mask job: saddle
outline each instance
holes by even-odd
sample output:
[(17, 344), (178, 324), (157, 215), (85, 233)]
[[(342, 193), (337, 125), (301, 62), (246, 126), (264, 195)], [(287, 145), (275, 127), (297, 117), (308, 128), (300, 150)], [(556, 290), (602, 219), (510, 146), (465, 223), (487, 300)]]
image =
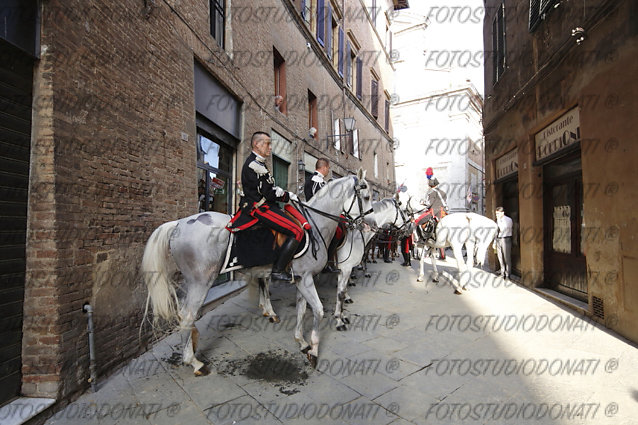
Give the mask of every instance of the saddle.
[[(273, 264), (279, 256), (279, 250), (286, 240), (288, 236), (259, 223), (257, 219), (242, 213), (241, 208), (232, 218), (225, 228), (231, 233), (224, 263), (219, 274), (250, 267)], [(308, 231), (311, 227), (303, 215), (290, 205), (285, 205), (284, 211), (288, 217), (306, 231), (293, 258), (298, 258), (306, 252), (309, 243)]]
[(431, 239), (436, 240), (436, 230), (439, 220), (432, 212), (432, 210), (430, 209), (420, 216), (416, 221), (417, 225), (416, 227), (419, 238), (420, 239), (425, 242), (427, 239)]

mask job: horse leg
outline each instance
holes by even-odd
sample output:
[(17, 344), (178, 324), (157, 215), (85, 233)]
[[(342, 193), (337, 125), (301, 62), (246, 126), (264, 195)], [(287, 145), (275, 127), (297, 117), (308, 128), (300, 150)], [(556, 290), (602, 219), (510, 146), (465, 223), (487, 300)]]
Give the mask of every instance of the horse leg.
[(324, 315), (323, 306), (317, 292), (311, 275), (305, 274), (298, 286), (298, 291), (311, 307), (312, 309), (314, 318), (313, 323), (313, 328), (311, 332), (310, 350), (306, 353), (309, 361), (312, 367), (316, 368), (318, 356), (318, 348), (320, 340), (319, 333), (320, 322)]
[[(465, 264), (463, 260), (462, 251), (462, 243), (452, 243), (452, 249), (457, 262), (457, 266), (459, 274), (459, 279), (466, 275), (465, 270)], [(460, 287), (455, 284), (457, 283), (452, 280), (452, 284), (455, 290), (454, 293), (458, 295), (461, 295)]]
[(343, 331), (347, 330), (347, 329), (343, 315), (343, 303), (345, 302), (347, 295), (347, 285), (349, 273), (349, 267), (347, 268), (342, 265), (338, 278), (337, 293), (335, 311), (334, 316), (336, 320), (336, 329), (339, 331)]
[(434, 282), (438, 282), (439, 280), (439, 273), (437, 268), (436, 261), (435, 248), (432, 248), (428, 250), (429, 256), (433, 269), (434, 275), (433, 273), (432, 281)]
[(305, 313), (306, 307), (306, 300), (298, 288), (296, 296), (296, 300), (297, 320), (294, 337), (296, 342), (299, 343), (301, 351), (305, 354), (309, 351), (311, 347), (305, 340), (303, 336), (303, 321)]
[(473, 270), (474, 266), (475, 250), (476, 246), (475, 241), (470, 238), (465, 242), (465, 246), (467, 255), (466, 264), (466, 270), (464, 273), (460, 273), (459, 279), (460, 285), (463, 290), (467, 290), (467, 286), (471, 279), (471, 274)]
[(422, 250), (419, 263), (419, 274), (417, 278), (417, 282), (421, 282), (423, 281), (424, 273), (424, 265), (426, 252), (426, 248), (425, 246)]
[(197, 312), (201, 306), (205, 297), (205, 292), (202, 297), (190, 296), (194, 292), (192, 287), (187, 296), (186, 301), (180, 312), (180, 327), (182, 335), (182, 341), (186, 338), (186, 342), (183, 351), (183, 363), (193, 367), (195, 376), (204, 376), (210, 373), (207, 367), (200, 361), (196, 358), (195, 354), (199, 338), (199, 332), (194, 324)]
[(259, 278), (259, 291), (260, 301), (258, 306), (262, 308), (262, 314), (264, 317), (268, 317), (271, 323), (279, 323), (280, 321), (279, 316), (275, 313), (271, 303), (270, 297), (269, 286), (270, 278)]

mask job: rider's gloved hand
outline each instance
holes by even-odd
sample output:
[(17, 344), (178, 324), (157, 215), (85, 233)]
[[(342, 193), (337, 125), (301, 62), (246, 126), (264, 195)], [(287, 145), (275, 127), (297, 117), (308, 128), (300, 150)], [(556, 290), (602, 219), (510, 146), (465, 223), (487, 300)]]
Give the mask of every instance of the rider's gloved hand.
[(299, 198), (298, 197), (295, 193), (291, 192), (288, 192), (289, 196), (289, 199), (292, 201), (299, 202)]
[(282, 197), (286, 192), (285, 190), (277, 186), (274, 187), (276, 197)]

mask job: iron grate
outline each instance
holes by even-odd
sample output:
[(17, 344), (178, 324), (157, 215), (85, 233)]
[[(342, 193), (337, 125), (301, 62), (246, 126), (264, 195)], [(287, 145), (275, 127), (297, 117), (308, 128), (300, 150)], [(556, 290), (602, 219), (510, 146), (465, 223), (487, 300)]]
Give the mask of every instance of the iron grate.
[(604, 320), (604, 304), (602, 298), (597, 297), (593, 295), (593, 312), (594, 316), (603, 320)]

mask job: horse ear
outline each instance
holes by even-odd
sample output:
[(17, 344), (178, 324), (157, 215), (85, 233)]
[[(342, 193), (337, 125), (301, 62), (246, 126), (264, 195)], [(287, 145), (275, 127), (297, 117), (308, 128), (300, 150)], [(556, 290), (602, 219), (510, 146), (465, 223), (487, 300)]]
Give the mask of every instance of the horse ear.
[(362, 175), (362, 177), (360, 178), (365, 179), (367, 172), (367, 170), (363, 170)]
[(363, 171), (361, 167), (357, 170), (357, 179), (360, 180), (363, 178)]
[(399, 194), (397, 193), (395, 193), (394, 198), (396, 201), (399, 201)]

